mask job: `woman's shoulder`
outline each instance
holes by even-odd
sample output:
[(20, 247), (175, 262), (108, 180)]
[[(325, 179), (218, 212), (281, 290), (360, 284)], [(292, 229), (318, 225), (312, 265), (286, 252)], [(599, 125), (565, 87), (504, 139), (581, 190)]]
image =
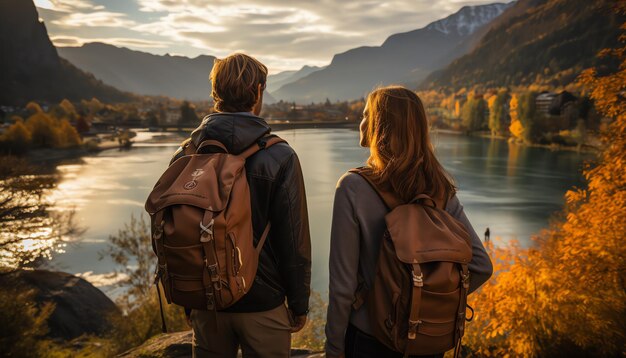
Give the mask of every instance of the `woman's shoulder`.
[(337, 189), (349, 190), (359, 188), (363, 186), (369, 186), (366, 180), (359, 174), (351, 171), (348, 171), (342, 175), (339, 179), (337, 183)]
[(456, 217), (458, 215), (459, 211), (463, 209), (463, 207), (456, 193), (456, 192), (451, 195), (451, 197), (446, 201), (445, 211), (452, 215)]

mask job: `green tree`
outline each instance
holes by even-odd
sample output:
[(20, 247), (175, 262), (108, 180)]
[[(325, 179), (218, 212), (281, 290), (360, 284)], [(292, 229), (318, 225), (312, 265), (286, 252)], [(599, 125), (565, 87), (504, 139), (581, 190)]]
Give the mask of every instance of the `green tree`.
[(537, 127), (536, 108), (536, 102), (537, 92), (524, 92), (518, 96), (518, 109), (517, 107), (519, 121), (524, 129), (523, 138), (524, 142), (528, 143), (532, 143), (536, 136)]
[(469, 95), (467, 100), (464, 104), (461, 110), (461, 116), (463, 124), (466, 129), (470, 131), (477, 131), (482, 129), (485, 123), (486, 102), (481, 96)]
[(490, 97), (488, 102), (489, 114), (489, 128), (493, 136), (494, 135), (502, 135), (504, 131), (506, 118), (505, 105), (509, 94), (505, 91), (499, 91), (497, 94)]

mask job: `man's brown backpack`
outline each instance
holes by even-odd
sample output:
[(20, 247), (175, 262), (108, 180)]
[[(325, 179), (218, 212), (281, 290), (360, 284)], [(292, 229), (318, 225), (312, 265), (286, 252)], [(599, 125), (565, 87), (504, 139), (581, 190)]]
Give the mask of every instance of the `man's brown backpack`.
[[(186, 155), (174, 161), (161, 176), (147, 199), (145, 207), (151, 218), (153, 249), (158, 259), (155, 284), (160, 280), (168, 303), (173, 303), (187, 308), (203, 310), (221, 310), (232, 305), (248, 292), (256, 275), (259, 254), (270, 228), (269, 222), (255, 247), (254, 245), (249, 188), (246, 176), (245, 160), (260, 150), (284, 141), (276, 136), (266, 136), (238, 155), (229, 154), (223, 143), (213, 140), (205, 140), (197, 148), (189, 141), (183, 146)], [(209, 148), (221, 152), (206, 152)]]
[(442, 353), (453, 348), (456, 356), (460, 350), (460, 342), (464, 332), (466, 302), (469, 286), (469, 276), (468, 265), (472, 258), (472, 249), (470, 236), (463, 225), (444, 210), (445, 203), (437, 202), (425, 194), (418, 195), (411, 203), (403, 203), (394, 195), (379, 188), (372, 179), (365, 167), (351, 170), (366, 179), (379, 195), (390, 211), (385, 217), (386, 229), (381, 245), (373, 287), (359, 290), (353, 307), (357, 310), (364, 302), (368, 311), (373, 332), (378, 341), (395, 351), (410, 355), (426, 355)]

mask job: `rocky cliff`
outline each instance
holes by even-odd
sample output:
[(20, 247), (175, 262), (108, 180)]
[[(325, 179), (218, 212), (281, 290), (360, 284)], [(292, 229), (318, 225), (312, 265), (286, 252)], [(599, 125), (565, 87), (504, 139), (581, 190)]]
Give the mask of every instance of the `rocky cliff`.
[(1, 0), (0, 5), (0, 105), (22, 105), (31, 100), (58, 102), (64, 98), (72, 100), (87, 99), (95, 97), (105, 101), (122, 101), (129, 100), (131, 96), (112, 87), (105, 85), (94, 77), (81, 71), (65, 60), (59, 58), (56, 50), (49, 38), (44, 23), (39, 20), (39, 16), (32, 0)]

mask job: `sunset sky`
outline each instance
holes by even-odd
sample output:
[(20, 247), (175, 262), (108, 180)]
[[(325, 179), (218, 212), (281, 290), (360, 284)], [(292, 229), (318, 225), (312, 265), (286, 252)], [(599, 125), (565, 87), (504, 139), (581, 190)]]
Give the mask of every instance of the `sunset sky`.
[(238, 1), (216, 0), (35, 0), (40, 16), (44, 20), (51, 38), (56, 46), (78, 46), (84, 43), (97, 41), (157, 54), (169, 53), (194, 57), (202, 53), (221, 57), (235, 51), (242, 51), (256, 56), (270, 67), (272, 73), (290, 69), (297, 69), (305, 65), (327, 65), (334, 55), (354, 47), (379, 45), (391, 34), (417, 29), (457, 11), (463, 6), (491, 3), (495, 0), (409, 0), (387, 1), (353, 0), (289, 1), (267, 0), (244, 0)]

